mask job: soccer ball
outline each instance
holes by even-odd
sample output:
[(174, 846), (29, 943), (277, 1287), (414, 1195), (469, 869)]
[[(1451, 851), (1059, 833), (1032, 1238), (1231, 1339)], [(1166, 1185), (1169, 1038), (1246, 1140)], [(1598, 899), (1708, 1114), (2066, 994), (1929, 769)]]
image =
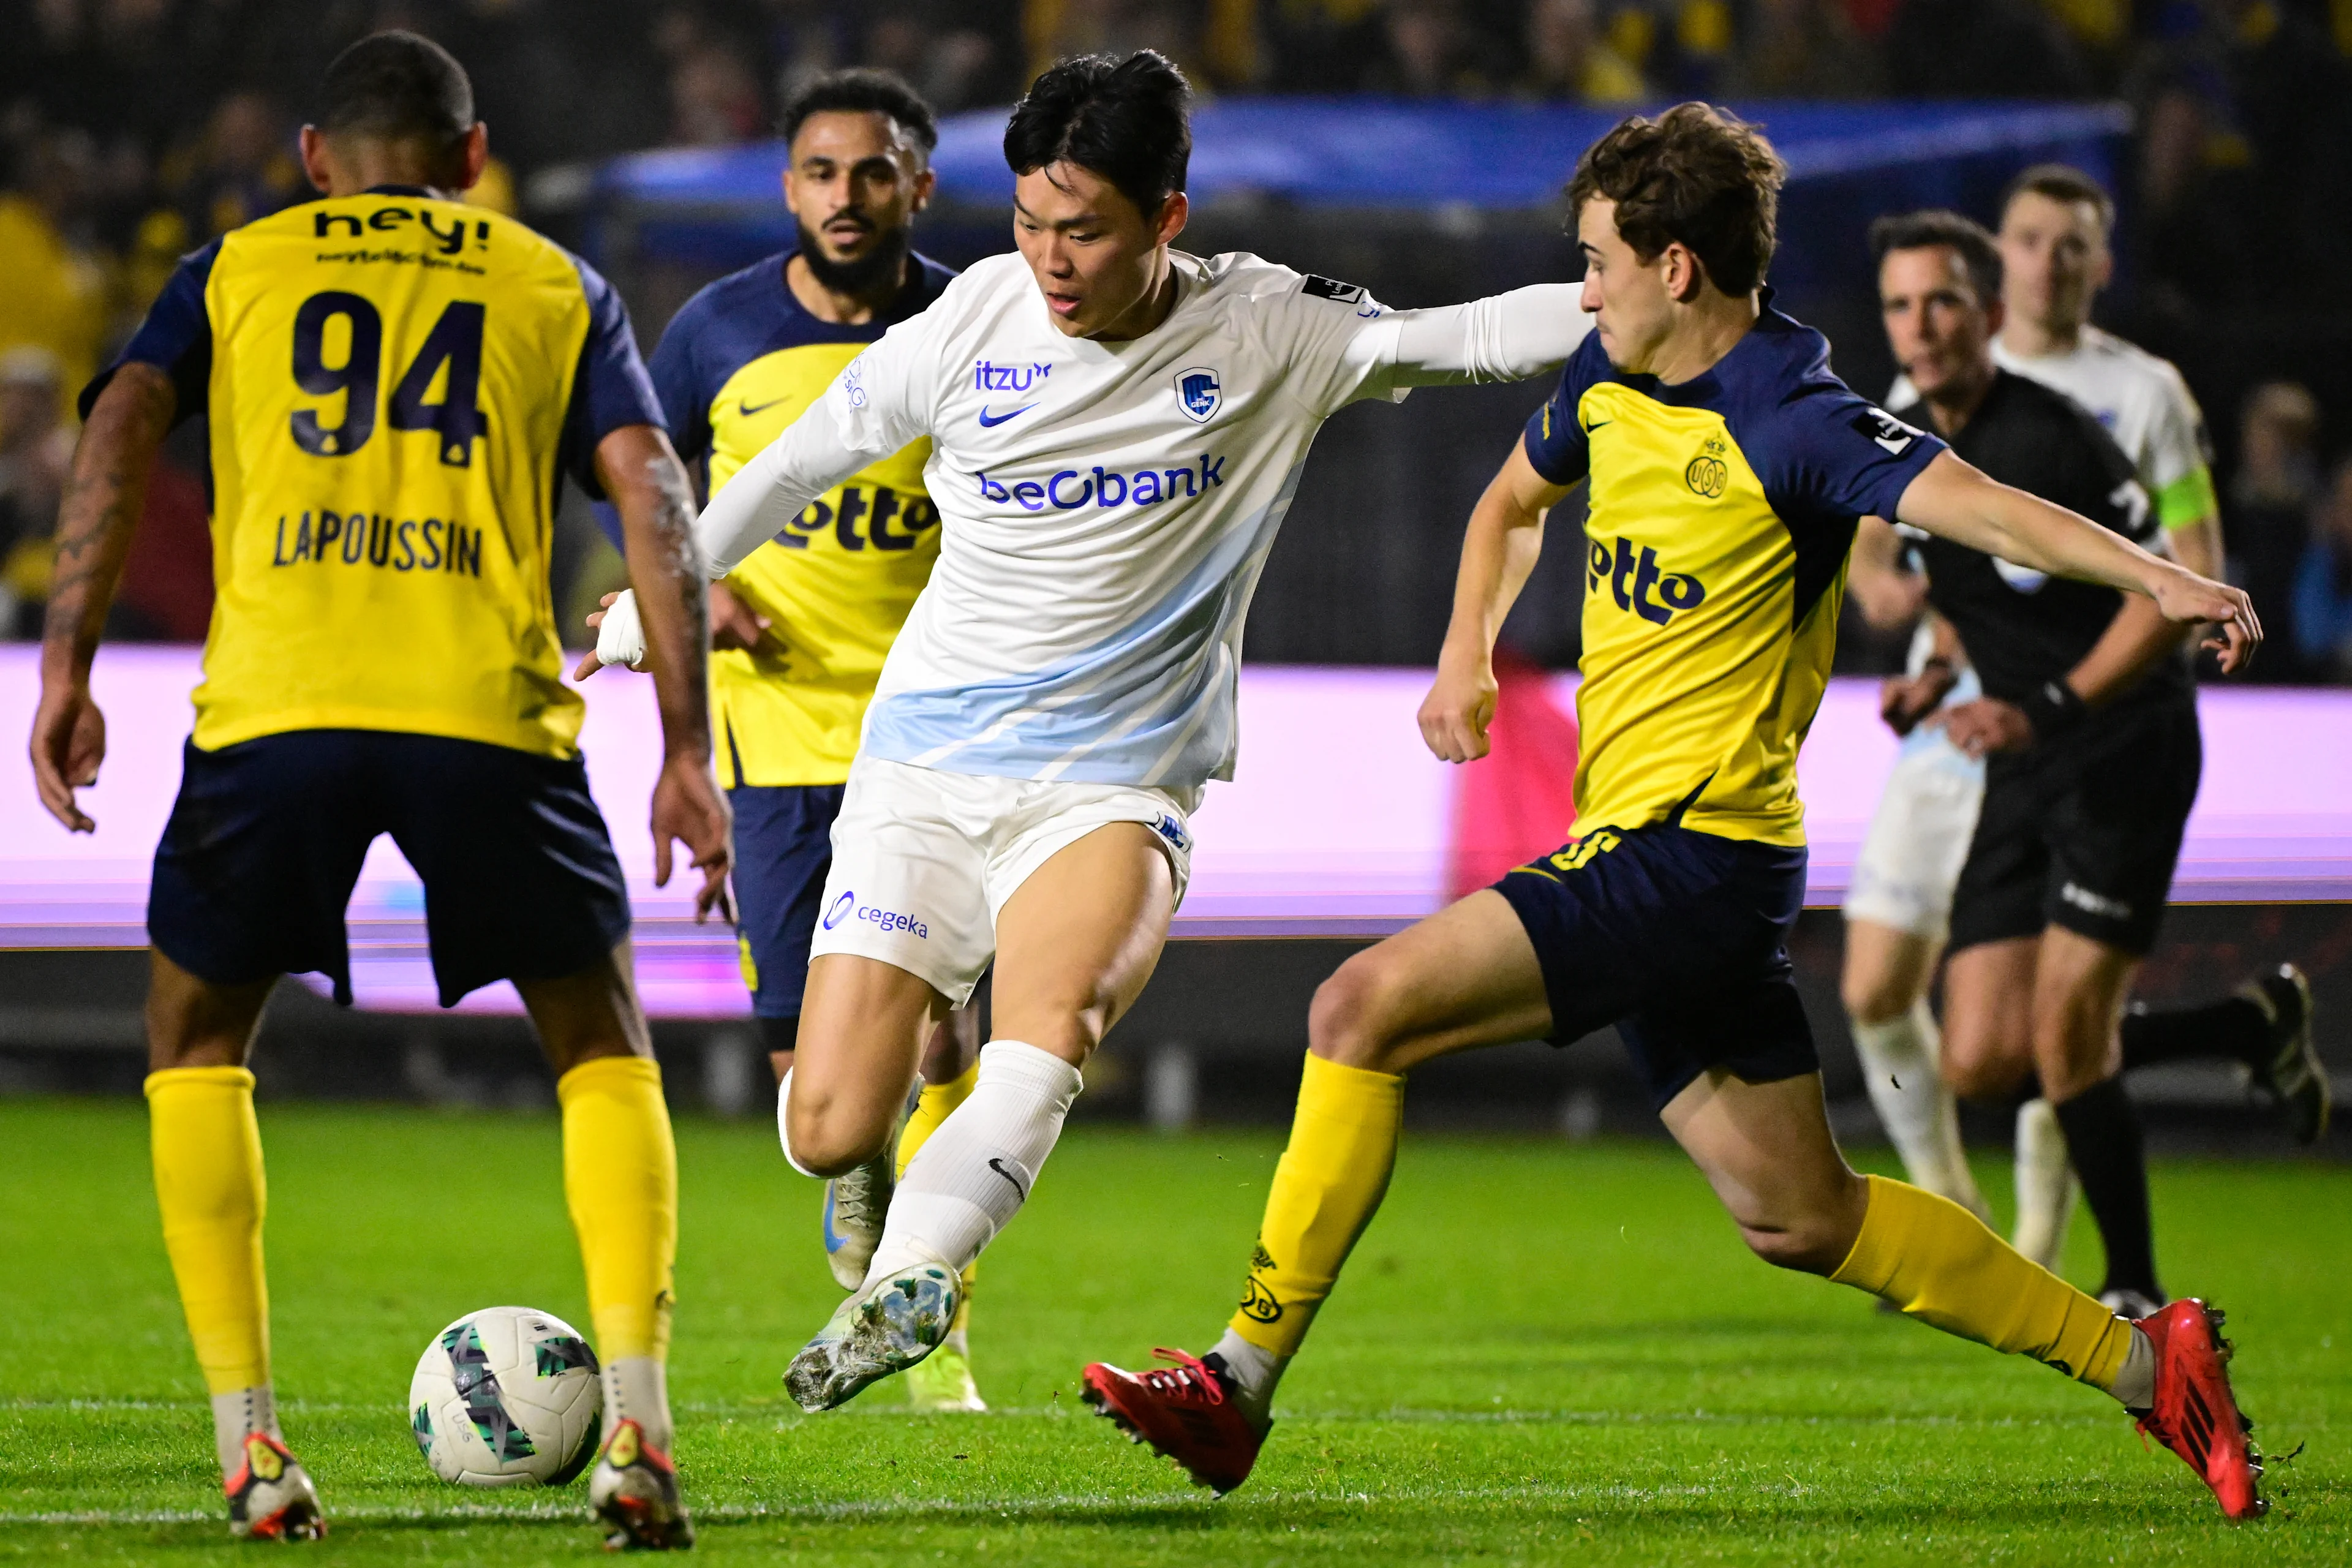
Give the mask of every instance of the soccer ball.
[(578, 1476), (596, 1452), (603, 1401), (598, 1362), (585, 1340), (570, 1325), (551, 1314), (521, 1307), (495, 1307), (463, 1316), (434, 1338), (418, 1362), (408, 1397), (412, 1433), (430, 1468), (447, 1483), (486, 1488), (567, 1484)]

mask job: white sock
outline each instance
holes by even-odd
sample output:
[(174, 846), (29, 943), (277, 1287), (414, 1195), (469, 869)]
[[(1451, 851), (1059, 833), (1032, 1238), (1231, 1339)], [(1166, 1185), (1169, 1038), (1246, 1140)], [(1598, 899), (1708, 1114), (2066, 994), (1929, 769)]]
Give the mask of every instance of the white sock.
[(1939, 1076), (1940, 1031), (1927, 1000), (1921, 996), (1904, 1015), (1880, 1024), (1853, 1023), (1852, 1033), (1864, 1067), (1866, 1088), (1880, 1120), (1915, 1184), (1967, 1206), (1982, 1219), (1990, 1215), (1966, 1160), (1958, 1125), (1956, 1100)]
[(2135, 1327), (2126, 1362), (2110, 1392), (2130, 1411), (2146, 1411), (2153, 1407), (2156, 1357), (2152, 1343), (2146, 1331)]
[(788, 1068), (779, 1088), (777, 1105), (777, 1126), (780, 1146), (787, 1162), (795, 1172), (813, 1179), (822, 1179), (804, 1166), (794, 1157), (790, 1143), (787, 1119), (793, 1069)]
[(247, 1436), (258, 1432), (283, 1440), (275, 1411), (273, 1387), (264, 1384), (210, 1396), (215, 1428), (216, 1450), (225, 1479), (233, 1475), (244, 1463), (243, 1446)]
[(929, 1262), (960, 1271), (976, 1258), (1025, 1201), (1084, 1081), (1076, 1068), (1041, 1048), (1015, 1040), (996, 1040), (982, 1048), (973, 1091), (926, 1141), (900, 1179), (866, 1283)]
[(1291, 1359), (1252, 1344), (1229, 1327), (1211, 1353), (1218, 1357), (1235, 1379), (1234, 1401), (1253, 1427), (1262, 1433), (1271, 1423), (1271, 1399)]
[(2012, 1246), (2022, 1255), (2053, 1272), (2058, 1271), (2068, 1226), (2079, 1190), (2072, 1167), (2063, 1130), (2048, 1100), (2038, 1098), (2021, 1105), (2016, 1117), (2014, 1165), (2017, 1213)]
[(608, 1436), (622, 1419), (635, 1419), (646, 1441), (667, 1455), (673, 1449), (674, 1433), (667, 1394), (666, 1363), (657, 1358), (649, 1356), (625, 1358), (605, 1363), (600, 1371), (604, 1402), (603, 1431)]

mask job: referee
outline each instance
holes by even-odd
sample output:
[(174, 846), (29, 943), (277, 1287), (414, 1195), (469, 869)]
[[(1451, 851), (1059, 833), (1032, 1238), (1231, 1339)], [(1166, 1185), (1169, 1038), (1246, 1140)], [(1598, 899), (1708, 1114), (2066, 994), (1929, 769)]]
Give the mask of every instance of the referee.
[[(2152, 605), (2091, 584), (2053, 578), (1946, 540), (1918, 538), (1931, 605), (1954, 626), (1984, 691), (1936, 720), (1963, 752), (1989, 759), (1983, 805), (1952, 904), (1943, 1073), (1963, 1097), (2006, 1101), (2038, 1082), (2054, 1109), (2107, 1253), (2103, 1301), (2130, 1318), (2154, 1312), (2164, 1300), (2155, 1271), (2140, 1125), (2124, 1089), (2117, 1019), (2159, 924), (2201, 766), (2201, 742), (2179, 627), (2164, 621)], [(2160, 526), (2130, 461), (2088, 411), (2061, 394), (1996, 365), (1992, 341), (2001, 323), (2000, 250), (1990, 234), (1958, 214), (1932, 211), (1879, 220), (1871, 232), (1889, 342), (1934, 426), (1959, 457), (2001, 481), (2067, 507), (2142, 544), (2153, 544)], [(1906, 726), (1938, 707), (1954, 683), (1949, 665), (1935, 665), (1902, 689), (1889, 717)]]

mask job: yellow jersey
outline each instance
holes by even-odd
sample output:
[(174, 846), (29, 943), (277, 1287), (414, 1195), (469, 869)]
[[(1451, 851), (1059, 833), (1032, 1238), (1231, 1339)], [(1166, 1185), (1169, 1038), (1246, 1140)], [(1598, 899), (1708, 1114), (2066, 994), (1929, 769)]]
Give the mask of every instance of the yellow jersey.
[[(772, 626), (759, 649), (714, 651), (709, 677), (720, 779), (728, 787), (834, 784), (845, 781), (885, 658), (937, 562), (941, 531), (922, 477), (931, 447), (927, 437), (862, 471), (814, 501), (773, 541), (756, 549), (726, 580), (728, 587)], [(785, 282), (786, 251), (711, 284), (689, 300), (667, 328), (651, 361), (651, 373), (681, 458), (706, 459), (712, 494), (814, 403), (850, 361), (892, 325), (929, 306), (954, 274), (925, 258), (910, 255), (906, 286), (888, 310), (856, 326), (822, 321), (801, 306)]]
[(1829, 677), (1848, 555), (1859, 516), (1894, 517), (1901, 493), (1945, 444), (1887, 416), (1848, 390), (1828, 369), (1826, 340), (1771, 308), (1769, 289), (1759, 323), (1711, 370), (1679, 385), (1615, 370), (1592, 333), (1564, 369), (1558, 391), (1529, 421), (1523, 442), (1532, 466), (1557, 486), (1590, 479), (1574, 837), (1671, 821), (1695, 831), (1784, 847), (1805, 842), (1794, 763)]
[[(408, 187), (381, 188), (303, 205), (244, 226), (184, 258), (120, 360), (154, 363), (174, 381), (178, 417), (209, 414), (215, 604), (195, 701), (194, 743), (207, 750), (290, 730), (345, 728), (415, 732), (486, 742), (552, 757), (573, 756), (583, 705), (562, 679), (563, 656), (550, 597), (550, 544), (561, 473), (567, 469), (595, 495), (594, 447), (623, 426), (662, 422), (620, 298), (586, 265), (520, 223)], [(108, 376), (82, 394), (87, 412)]]

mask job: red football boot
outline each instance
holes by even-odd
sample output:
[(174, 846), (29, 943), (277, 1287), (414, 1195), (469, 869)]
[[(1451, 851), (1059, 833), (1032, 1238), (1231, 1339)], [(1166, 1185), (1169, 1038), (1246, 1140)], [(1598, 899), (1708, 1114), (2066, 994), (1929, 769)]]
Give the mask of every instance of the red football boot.
[(233, 1534), (240, 1538), (284, 1541), (317, 1540), (328, 1533), (318, 1493), (302, 1468), (279, 1438), (258, 1432), (247, 1434), (243, 1446), (243, 1460), (236, 1472), (223, 1482)]
[(1239, 1487), (1249, 1476), (1266, 1433), (1253, 1428), (1233, 1400), (1221, 1373), (1183, 1351), (1160, 1348), (1153, 1353), (1172, 1364), (1135, 1373), (1101, 1363), (1084, 1368), (1082, 1398), (1129, 1434), (1130, 1441), (1145, 1442), (1182, 1468), (1193, 1482), (1209, 1488), (1221, 1496)]
[(2218, 1335), (2226, 1315), (2195, 1298), (2177, 1300), (2158, 1312), (2137, 1321), (2137, 1327), (2149, 1337), (2157, 1355), (2153, 1408), (2138, 1415), (2138, 1429), (2179, 1455), (2210, 1486), (2229, 1520), (2244, 1521), (2261, 1517), (2270, 1506), (2257, 1492), (2263, 1464), (2251, 1439), (2252, 1425), (2238, 1409), (2225, 1369), (2233, 1348)]

